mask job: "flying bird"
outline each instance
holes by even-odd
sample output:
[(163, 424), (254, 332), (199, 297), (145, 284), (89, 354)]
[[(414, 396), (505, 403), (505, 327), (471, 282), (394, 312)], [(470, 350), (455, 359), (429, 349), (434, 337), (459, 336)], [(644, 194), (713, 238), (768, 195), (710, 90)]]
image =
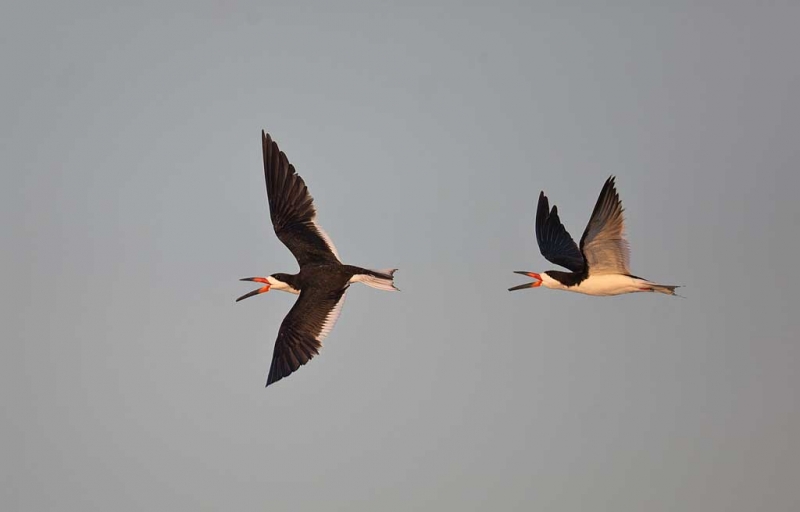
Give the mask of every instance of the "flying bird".
[(271, 219), (275, 233), (296, 258), (300, 269), (297, 274), (276, 273), (266, 277), (249, 277), (240, 280), (260, 283), (265, 285), (240, 297), (235, 302), (272, 290), (279, 290), (300, 295), (279, 328), (266, 384), (268, 386), (293, 373), (319, 353), (323, 340), (330, 332), (339, 316), (349, 284), (359, 282), (378, 289), (396, 292), (392, 277), (397, 269), (374, 270), (343, 264), (332, 241), (316, 220), (316, 210), (305, 183), (270, 136), (262, 130), (262, 143), (265, 179)]
[(657, 284), (631, 274), (629, 267), (629, 245), (625, 237), (623, 210), (615, 185), (615, 177), (611, 176), (606, 181), (601, 191), (588, 224), (578, 247), (561, 222), (555, 205), (550, 209), (548, 199), (542, 190), (539, 197), (536, 219), (536, 237), (542, 255), (552, 263), (567, 268), (572, 272), (553, 270), (540, 273), (521, 271), (515, 272), (532, 278), (536, 281), (509, 288), (509, 291), (542, 286), (553, 289), (570, 291), (598, 296), (606, 296), (637, 292), (658, 292), (674, 296), (677, 286)]

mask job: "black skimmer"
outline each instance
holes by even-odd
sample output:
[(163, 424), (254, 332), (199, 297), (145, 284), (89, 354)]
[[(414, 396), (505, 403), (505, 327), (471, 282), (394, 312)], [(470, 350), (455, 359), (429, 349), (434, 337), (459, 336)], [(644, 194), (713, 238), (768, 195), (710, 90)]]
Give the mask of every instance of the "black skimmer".
[(300, 295), (283, 321), (279, 330), (267, 379), (267, 386), (291, 374), (319, 353), (323, 340), (331, 331), (340, 313), (349, 284), (357, 281), (381, 290), (394, 291), (393, 275), (397, 269), (373, 270), (342, 264), (333, 242), (316, 221), (316, 210), (305, 183), (270, 136), (262, 131), (263, 158), (267, 193), (272, 223), (277, 236), (293, 254), (301, 268), (297, 274), (276, 273), (266, 277), (242, 278), (265, 285), (240, 297), (236, 301), (273, 290), (280, 290)]
[(555, 205), (550, 209), (548, 199), (542, 190), (539, 197), (536, 219), (536, 237), (542, 255), (550, 262), (568, 268), (571, 272), (552, 270), (541, 273), (518, 271), (514, 272), (533, 278), (534, 282), (512, 287), (509, 291), (542, 286), (553, 289), (570, 291), (599, 296), (616, 295), (635, 292), (658, 292), (675, 296), (677, 286), (657, 284), (631, 274), (629, 270), (629, 245), (625, 237), (623, 210), (615, 185), (615, 179), (612, 175), (606, 180), (578, 247), (561, 222)]

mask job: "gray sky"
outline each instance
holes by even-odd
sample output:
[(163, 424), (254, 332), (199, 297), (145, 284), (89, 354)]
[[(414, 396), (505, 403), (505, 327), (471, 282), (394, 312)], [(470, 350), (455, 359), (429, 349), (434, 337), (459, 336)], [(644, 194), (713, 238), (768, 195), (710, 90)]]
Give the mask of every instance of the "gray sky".
[[(800, 400), (800, 317), (797, 313), (800, 129), (797, 2), (513, 2), (223, 2), (187, 3), (17, 2), (0, 18), (0, 150), (2, 154), (2, 304), (0, 500), (3, 510), (312, 510), (787, 511), (800, 509)], [(321, 355), (289, 378), (264, 390), (276, 332), (295, 297), (276, 292), (235, 304), (249, 288), (238, 277), (296, 271), (296, 263), (269, 226), (259, 142), (262, 127), (272, 134), (308, 183), (324, 225), (347, 263), (376, 268), (396, 266), (399, 294), (355, 286)], [(667, 284), (684, 284), (684, 300), (648, 293), (601, 299), (547, 290), (505, 291), (524, 280), (510, 271), (553, 269), (537, 251), (533, 224), (537, 194), (544, 188), (573, 236), (579, 238), (605, 178), (614, 173), (627, 214), (633, 273)]]

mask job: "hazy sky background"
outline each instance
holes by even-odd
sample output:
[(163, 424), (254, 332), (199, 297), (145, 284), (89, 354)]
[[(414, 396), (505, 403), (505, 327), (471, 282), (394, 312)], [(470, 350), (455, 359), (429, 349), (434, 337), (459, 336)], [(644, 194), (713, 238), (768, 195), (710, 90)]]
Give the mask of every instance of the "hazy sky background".
[[(15, 2), (0, 17), (0, 120), (2, 243), (0, 501), (2, 510), (301, 510), (800, 511), (800, 316), (797, 304), (800, 203), (799, 3), (785, 2), (382, 2), (49, 2)], [(264, 389), (277, 329), (296, 297), (276, 292), (234, 304), (252, 286), (238, 277), (296, 271), (296, 262), (270, 229), (262, 170), (260, 129), (270, 132), (309, 185), (324, 225), (347, 263), (376, 268), (397, 266), (398, 294), (355, 286), (321, 355), (285, 381)], [(505, 291), (525, 280), (510, 271), (554, 269), (538, 252), (534, 235), (535, 201), (544, 188), (573, 236), (579, 238), (605, 178), (614, 173), (627, 214), (633, 273), (667, 284), (683, 284), (684, 300), (650, 293), (599, 299), (549, 290)]]

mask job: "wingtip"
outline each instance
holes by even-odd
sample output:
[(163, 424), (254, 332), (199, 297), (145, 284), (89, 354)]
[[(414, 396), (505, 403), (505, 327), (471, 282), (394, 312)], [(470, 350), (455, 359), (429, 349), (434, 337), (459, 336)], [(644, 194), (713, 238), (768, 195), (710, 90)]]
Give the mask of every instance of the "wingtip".
[(262, 129), (262, 144), (265, 149), (269, 149), (271, 150), (276, 144), (275, 142), (269, 133)]
[(274, 384), (279, 381), (283, 378), (283, 375), (280, 375), (276, 376), (274, 371), (275, 370), (271, 368), (270, 372), (269, 372), (265, 387), (266, 388), (273, 384)]

